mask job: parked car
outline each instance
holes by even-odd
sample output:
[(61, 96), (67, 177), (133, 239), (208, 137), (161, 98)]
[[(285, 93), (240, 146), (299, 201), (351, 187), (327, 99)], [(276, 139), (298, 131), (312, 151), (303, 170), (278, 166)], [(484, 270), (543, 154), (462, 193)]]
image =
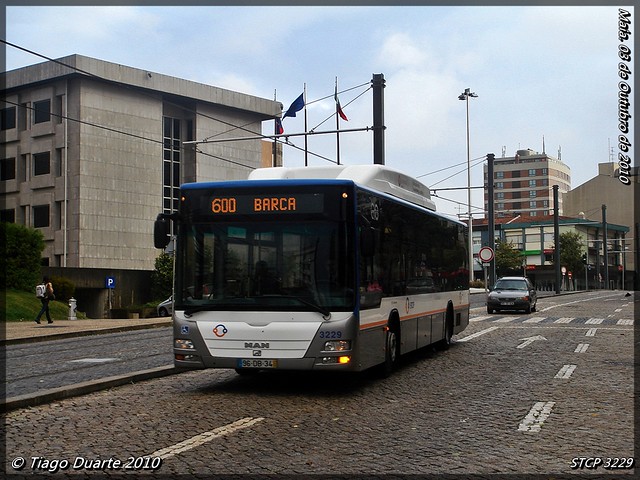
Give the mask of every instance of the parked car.
[(528, 314), (536, 310), (537, 300), (537, 294), (535, 288), (528, 278), (524, 277), (503, 277), (498, 280), (487, 297), (487, 312), (491, 315), (494, 311), (509, 310), (522, 310)]
[(172, 296), (157, 305), (157, 313), (159, 317), (163, 317), (170, 316), (172, 313), (173, 307), (173, 303)]

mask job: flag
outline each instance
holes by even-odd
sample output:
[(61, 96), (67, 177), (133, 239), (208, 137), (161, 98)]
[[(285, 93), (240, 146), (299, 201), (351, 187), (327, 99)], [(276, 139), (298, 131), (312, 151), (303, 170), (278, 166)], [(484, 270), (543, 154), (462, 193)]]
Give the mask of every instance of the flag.
[(341, 107), (337, 94), (337, 85), (336, 83), (335, 94), (334, 92), (334, 97), (336, 104), (336, 111), (337, 113), (343, 120), (348, 121), (347, 117), (344, 113)]
[(284, 129), (280, 118), (276, 117), (275, 120), (275, 133), (279, 135), (284, 133)]
[(290, 106), (288, 110), (285, 113), (282, 118), (291, 117), (295, 117), (297, 112), (303, 109), (305, 105), (304, 98), (304, 93), (302, 93)]

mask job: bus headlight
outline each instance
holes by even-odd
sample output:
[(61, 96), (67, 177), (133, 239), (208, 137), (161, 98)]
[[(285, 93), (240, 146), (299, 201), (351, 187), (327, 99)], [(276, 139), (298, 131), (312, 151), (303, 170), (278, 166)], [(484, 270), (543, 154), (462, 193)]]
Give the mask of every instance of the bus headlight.
[(175, 339), (174, 342), (174, 348), (178, 349), (187, 350), (194, 350), (194, 346), (192, 341), (187, 339)]
[(323, 351), (329, 351), (333, 352), (342, 351), (346, 351), (351, 350), (351, 340), (331, 340), (324, 343)]

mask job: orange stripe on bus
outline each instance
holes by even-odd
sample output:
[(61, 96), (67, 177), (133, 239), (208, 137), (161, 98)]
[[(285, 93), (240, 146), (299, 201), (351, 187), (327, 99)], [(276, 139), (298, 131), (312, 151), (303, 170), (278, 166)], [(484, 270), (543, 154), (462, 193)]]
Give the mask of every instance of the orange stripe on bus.
[[(400, 318), (400, 322), (429, 315), (446, 312), (446, 309), (438, 309), (436, 310), (430, 311), (409, 315), (404, 316)], [(387, 325), (388, 321), (386, 320), (360, 325), (360, 330), (368, 329)], [(457, 308), (454, 308), (454, 311), (469, 307), (469, 304), (465, 305), (462, 305)]]

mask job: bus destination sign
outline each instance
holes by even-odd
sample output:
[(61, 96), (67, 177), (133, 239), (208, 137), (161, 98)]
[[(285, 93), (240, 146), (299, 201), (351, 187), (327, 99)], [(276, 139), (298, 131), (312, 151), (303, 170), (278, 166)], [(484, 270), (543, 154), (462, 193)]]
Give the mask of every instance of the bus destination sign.
[(239, 214), (281, 214), (304, 213), (319, 213), (323, 211), (324, 207), (323, 194), (271, 194), (267, 195), (258, 193), (250, 195), (223, 195), (211, 197), (211, 212), (216, 215)]

